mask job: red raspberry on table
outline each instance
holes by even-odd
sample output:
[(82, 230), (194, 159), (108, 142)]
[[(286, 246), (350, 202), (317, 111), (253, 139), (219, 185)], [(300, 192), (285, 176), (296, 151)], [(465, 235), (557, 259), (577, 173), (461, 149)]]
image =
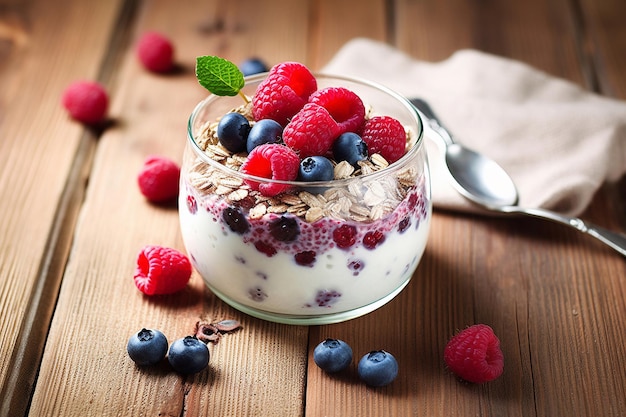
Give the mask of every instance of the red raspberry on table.
[(105, 88), (97, 82), (87, 81), (76, 81), (69, 85), (63, 92), (61, 102), (72, 118), (86, 124), (95, 124), (104, 120), (107, 112), (109, 99)]
[(142, 194), (151, 202), (158, 203), (172, 200), (178, 196), (179, 186), (180, 168), (174, 161), (160, 156), (149, 156), (146, 160), (137, 178), (139, 188)]
[(365, 123), (361, 137), (367, 145), (370, 155), (378, 153), (384, 157), (389, 163), (393, 163), (399, 159), (404, 155), (406, 147), (406, 133), (402, 124), (397, 120), (388, 116), (374, 116)]
[(285, 144), (297, 152), (300, 158), (326, 154), (339, 134), (339, 127), (336, 122), (327, 110), (323, 107), (314, 103), (307, 103), (293, 118), (287, 125), (283, 131), (283, 140)]
[(171, 294), (180, 291), (186, 286), (190, 279), (192, 271), (191, 265), (187, 257), (183, 254), (175, 249), (160, 246), (150, 245), (143, 248), (138, 255), (134, 279), (135, 284), (140, 291), (147, 295), (154, 295)]
[[(292, 150), (284, 145), (276, 144), (263, 144), (256, 147), (249, 153), (247, 158), (240, 168), (240, 172), (247, 174), (269, 179), (287, 181), (292, 181), (297, 178), (300, 162), (298, 155)], [(287, 190), (290, 185), (284, 184), (247, 180), (246, 182), (253, 190), (257, 190), (266, 196), (275, 196)]]
[(172, 42), (165, 36), (156, 32), (147, 32), (142, 35), (137, 44), (136, 54), (139, 60), (145, 68), (152, 72), (163, 73), (171, 71), (174, 65), (174, 48)]
[(309, 99), (309, 103), (315, 103), (327, 109), (330, 114), (337, 123), (339, 127), (339, 135), (346, 132), (356, 132), (361, 130), (365, 120), (365, 108), (363, 103), (359, 96), (351, 90), (341, 87), (328, 87), (317, 91), (312, 94)]
[(491, 327), (483, 324), (476, 324), (465, 329), (453, 337), (448, 343), (444, 351), (444, 360), (449, 369), (458, 376), (464, 380), (475, 383), (484, 383), (495, 379), (503, 373), (504, 361), (499, 340), (493, 331)]
[(263, 119), (273, 119), (285, 127), (288, 122), (307, 102), (311, 94), (317, 90), (317, 81), (307, 67), (297, 62), (282, 62), (271, 68), (267, 76), (258, 86), (253, 98), (253, 116), (256, 121)]

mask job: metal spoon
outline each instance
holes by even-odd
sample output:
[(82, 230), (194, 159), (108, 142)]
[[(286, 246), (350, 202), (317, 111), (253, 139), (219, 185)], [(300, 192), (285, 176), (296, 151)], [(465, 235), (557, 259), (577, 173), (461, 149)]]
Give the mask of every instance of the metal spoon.
[(506, 213), (520, 214), (545, 219), (572, 227), (599, 240), (626, 257), (626, 235), (614, 232), (584, 221), (578, 218), (566, 216), (549, 210), (538, 208), (523, 208), (518, 206), (519, 195), (516, 186), (507, 172), (494, 161), (483, 155), (456, 143), (451, 135), (443, 125), (428, 104), (424, 100), (416, 98), (409, 101), (420, 111), (429, 127), (442, 139), (446, 146), (445, 157), (445, 162), (453, 180), (453, 184), (459, 193), (471, 201), (490, 210)]

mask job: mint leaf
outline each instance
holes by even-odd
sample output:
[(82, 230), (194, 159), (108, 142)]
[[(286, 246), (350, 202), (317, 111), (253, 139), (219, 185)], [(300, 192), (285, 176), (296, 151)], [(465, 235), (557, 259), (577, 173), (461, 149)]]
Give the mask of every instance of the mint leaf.
[(220, 96), (236, 96), (244, 86), (244, 78), (243, 74), (234, 63), (222, 58), (215, 56), (201, 56), (196, 58), (196, 76), (200, 84), (209, 91), (214, 94)]

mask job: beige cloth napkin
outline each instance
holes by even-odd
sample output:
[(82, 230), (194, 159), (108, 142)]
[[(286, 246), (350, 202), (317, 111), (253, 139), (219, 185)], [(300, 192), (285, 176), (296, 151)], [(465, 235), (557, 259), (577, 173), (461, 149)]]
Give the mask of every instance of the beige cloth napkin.
[[(577, 216), (585, 209), (600, 186), (606, 181), (616, 181), (626, 172), (626, 102), (611, 99), (591, 93), (570, 82), (552, 77), (525, 64), (473, 50), (460, 50), (443, 61), (434, 63), (419, 61), (385, 44), (361, 38), (348, 42), (324, 68), (322, 72), (356, 76), (376, 81), (410, 98), (421, 97), (427, 101), (457, 141), (496, 160), (512, 177), (520, 193), (519, 205), (523, 207), (542, 207)], [(460, 196), (450, 184), (440, 148), (427, 139), (431, 167), (434, 205), (440, 209), (484, 212)]]

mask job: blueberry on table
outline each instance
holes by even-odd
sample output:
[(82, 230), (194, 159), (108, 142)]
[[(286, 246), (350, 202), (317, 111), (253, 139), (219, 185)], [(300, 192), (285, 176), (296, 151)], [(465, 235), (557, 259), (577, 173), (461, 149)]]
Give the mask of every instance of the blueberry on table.
[(347, 132), (340, 135), (333, 143), (332, 148), (333, 156), (336, 161), (346, 161), (356, 168), (358, 168), (358, 162), (367, 159), (368, 155), (368, 147), (366, 143), (358, 134), (351, 132)]
[(187, 375), (194, 374), (203, 370), (208, 366), (209, 360), (209, 351), (207, 345), (193, 336), (187, 336), (173, 342), (170, 347), (168, 357), (169, 362), (175, 371)]
[(250, 153), (255, 148), (260, 145), (270, 143), (277, 143), (282, 139), (283, 127), (277, 122), (271, 119), (262, 119), (255, 123), (251, 128), (247, 138), (246, 147), (247, 152)]
[(324, 371), (330, 373), (338, 372), (348, 367), (352, 360), (353, 354), (351, 347), (344, 341), (336, 339), (328, 338), (316, 346), (313, 355), (314, 362)]
[(129, 339), (127, 345), (127, 351), (130, 357), (137, 365), (142, 366), (153, 365), (164, 359), (168, 348), (168, 342), (163, 333), (157, 330), (143, 328)]
[(363, 356), (358, 364), (358, 373), (360, 378), (368, 385), (375, 387), (381, 387), (389, 384), (397, 377), (398, 371), (398, 363), (393, 355), (383, 350), (379, 350), (377, 351), (373, 351)]
[(246, 76), (252, 75), (269, 71), (268, 66), (259, 58), (250, 58), (243, 61), (239, 66), (240, 71)]
[(220, 143), (229, 151), (235, 153), (241, 152), (245, 150), (248, 137), (251, 127), (249, 121), (241, 113), (231, 112), (224, 115), (219, 122), (217, 128), (217, 135)]
[(301, 161), (298, 176), (298, 180), (308, 182), (319, 181), (331, 181), (334, 177), (334, 166), (330, 160), (322, 156), (310, 156), (305, 158)]

